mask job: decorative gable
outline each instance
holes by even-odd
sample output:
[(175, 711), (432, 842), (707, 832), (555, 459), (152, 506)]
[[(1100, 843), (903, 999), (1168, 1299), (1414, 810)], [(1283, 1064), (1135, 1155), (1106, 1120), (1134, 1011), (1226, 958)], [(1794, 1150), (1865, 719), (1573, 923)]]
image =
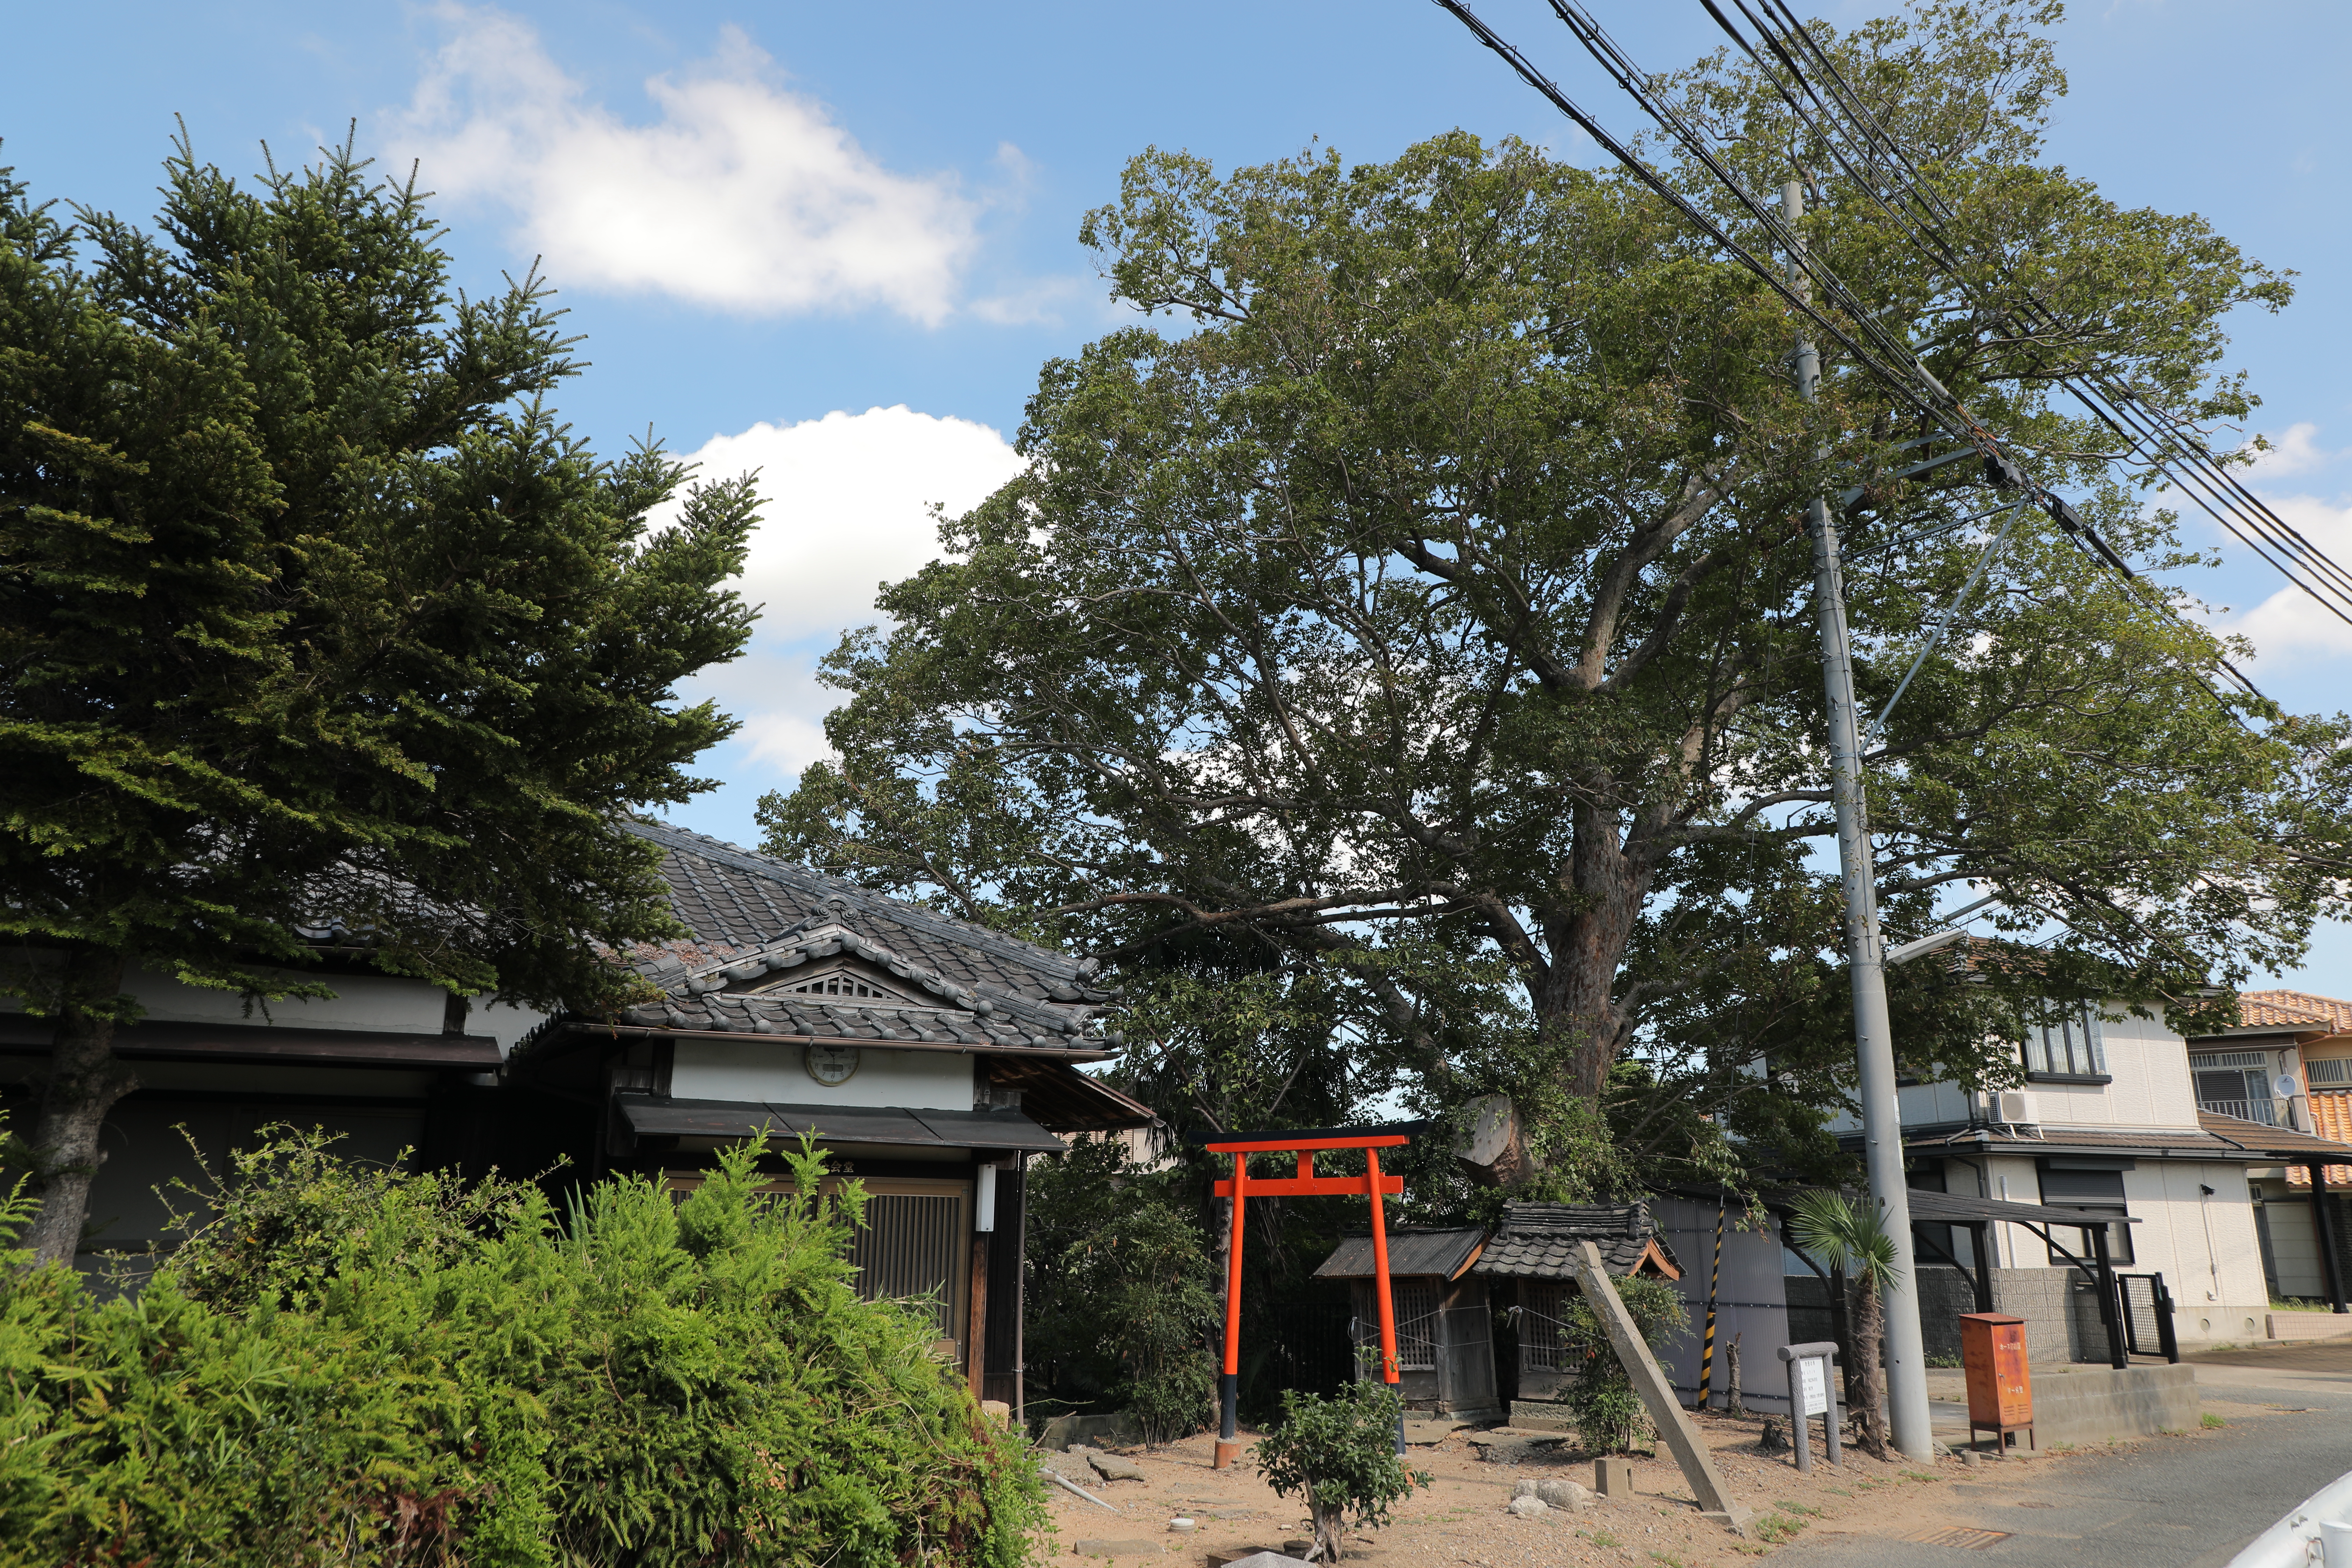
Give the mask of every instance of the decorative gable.
[(838, 962), (800, 973), (787, 972), (783, 976), (730, 989), (739, 994), (766, 996), (819, 996), (899, 1005), (937, 1005), (936, 999), (916, 995), (908, 989), (885, 983), (864, 965)]

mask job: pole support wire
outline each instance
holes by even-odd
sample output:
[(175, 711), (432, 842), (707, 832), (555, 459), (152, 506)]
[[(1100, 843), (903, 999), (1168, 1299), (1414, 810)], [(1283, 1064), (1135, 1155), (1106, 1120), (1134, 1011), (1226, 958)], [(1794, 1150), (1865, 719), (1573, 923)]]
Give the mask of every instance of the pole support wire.
[(1912, 681), (1959, 617), (1967, 603), (2005, 546), (2027, 500), (2021, 499), (1999, 510), (2012, 513), (1981, 555), (1972, 574), (1948, 606), (1932, 616), (1932, 635), (1917, 654), (1886, 703), (1870, 724), (1884, 741), (1887, 721)]

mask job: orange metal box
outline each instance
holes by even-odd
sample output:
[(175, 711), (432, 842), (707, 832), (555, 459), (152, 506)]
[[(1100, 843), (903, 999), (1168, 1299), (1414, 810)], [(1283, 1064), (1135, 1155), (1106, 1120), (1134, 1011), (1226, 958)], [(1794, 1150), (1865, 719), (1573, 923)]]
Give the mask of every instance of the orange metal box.
[(1959, 1314), (1970, 1427), (2008, 1430), (2030, 1426), (2033, 1421), (2024, 1322), (2021, 1318), (1995, 1313)]

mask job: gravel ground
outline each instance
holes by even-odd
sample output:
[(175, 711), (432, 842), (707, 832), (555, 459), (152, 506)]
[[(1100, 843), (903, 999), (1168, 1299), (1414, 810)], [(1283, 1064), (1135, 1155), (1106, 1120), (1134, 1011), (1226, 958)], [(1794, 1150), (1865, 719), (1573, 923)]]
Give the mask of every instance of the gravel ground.
[[(1434, 1447), (1414, 1447), (1410, 1462), (1433, 1479), (1396, 1510), (1388, 1528), (1350, 1535), (1347, 1561), (1400, 1568), (1628, 1563), (1666, 1568), (1742, 1563), (1806, 1531), (1865, 1527), (1946, 1513), (1936, 1496), (1955, 1480), (1999, 1472), (1947, 1459), (1932, 1467), (1874, 1461), (1849, 1448), (1840, 1468), (1817, 1461), (1810, 1475), (1799, 1475), (1789, 1455), (1759, 1452), (1759, 1422), (1706, 1416), (1699, 1424), (1733, 1497), (1757, 1510), (1763, 1528), (1746, 1541), (1698, 1518), (1691, 1495), (1670, 1455), (1633, 1456), (1634, 1497), (1600, 1500), (1591, 1509), (1520, 1519), (1504, 1510), (1517, 1481), (1558, 1477), (1594, 1484), (1593, 1462), (1569, 1443), (1546, 1434), (1458, 1433)], [(1047, 1561), (1203, 1566), (1209, 1551), (1255, 1545), (1278, 1549), (1307, 1535), (1303, 1510), (1274, 1495), (1257, 1478), (1246, 1452), (1241, 1464), (1222, 1473), (1210, 1468), (1213, 1443), (1204, 1436), (1150, 1451), (1123, 1450), (1148, 1479), (1110, 1483), (1077, 1476), (1076, 1456), (1055, 1456), (1082, 1484), (1121, 1509), (1117, 1517), (1058, 1489), (1054, 1509), (1058, 1534)], [(1181, 1515), (1198, 1521), (1192, 1534), (1173, 1533), (1169, 1521)]]

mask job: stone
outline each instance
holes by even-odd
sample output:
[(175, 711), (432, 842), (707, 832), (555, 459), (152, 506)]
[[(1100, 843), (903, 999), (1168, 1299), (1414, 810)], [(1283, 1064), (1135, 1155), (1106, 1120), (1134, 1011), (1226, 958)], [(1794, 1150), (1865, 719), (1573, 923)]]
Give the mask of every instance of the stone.
[(1210, 1568), (1310, 1568), (1306, 1559), (1266, 1549), (1260, 1549), (1245, 1556), (1222, 1558), (1217, 1554), (1211, 1554)]
[(1579, 1483), (1563, 1479), (1547, 1479), (1537, 1483), (1534, 1495), (1551, 1508), (1569, 1510), (1592, 1507), (1596, 1500), (1594, 1493)]
[(1630, 1460), (1622, 1457), (1609, 1456), (1595, 1460), (1595, 1489), (1601, 1496), (1613, 1498), (1628, 1498), (1633, 1495), (1633, 1474)]
[(1071, 1548), (1073, 1554), (1087, 1558), (1104, 1557), (1120, 1558), (1130, 1557), (1158, 1557), (1169, 1550), (1165, 1543), (1157, 1540), (1121, 1540), (1090, 1538), (1073, 1541)]
[(1255, 1568), (1265, 1568), (1259, 1559), (1271, 1559), (1277, 1562), (1286, 1560), (1286, 1555), (1277, 1549), (1261, 1545), (1245, 1545), (1208, 1551), (1206, 1554), (1206, 1568), (1232, 1568), (1233, 1563), (1252, 1563)]
[(1511, 1499), (1536, 1496), (1538, 1491), (1538, 1482), (1532, 1479), (1523, 1479), (1515, 1484), (1511, 1493)]
[(1507, 1506), (1509, 1513), (1519, 1517), (1538, 1517), (1550, 1512), (1549, 1506), (1539, 1498), (1531, 1494), (1514, 1497)]
[(1171, 1532), (1179, 1533), (1192, 1533), (1197, 1527), (1196, 1521), (1192, 1518), (1183, 1516), (1171, 1518), (1168, 1528)]
[(1001, 1429), (1010, 1430), (1013, 1419), (1012, 1406), (1007, 1402), (996, 1400), (983, 1400), (980, 1405), (984, 1418)]
[(1787, 1450), (1790, 1445), (1779, 1420), (1774, 1418), (1767, 1418), (1763, 1425), (1758, 1442), (1759, 1451), (1764, 1453), (1778, 1453)]
[(1123, 1480), (1144, 1481), (1148, 1479), (1141, 1468), (1125, 1458), (1091, 1448), (1080, 1448), (1074, 1446), (1070, 1452), (1083, 1457), (1087, 1463), (1106, 1481)]

